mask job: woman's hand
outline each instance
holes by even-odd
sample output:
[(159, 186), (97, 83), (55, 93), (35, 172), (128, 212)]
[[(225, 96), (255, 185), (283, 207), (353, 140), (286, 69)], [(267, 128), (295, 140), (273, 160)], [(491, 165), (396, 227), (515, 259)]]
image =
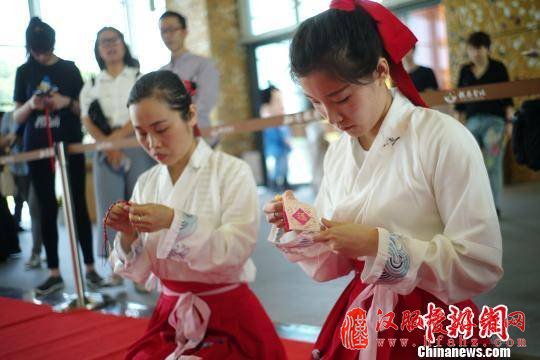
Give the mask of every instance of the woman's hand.
[(15, 133), (8, 133), (8, 134), (4, 136), (0, 142), (2, 147), (11, 147), (13, 144), (17, 139), (17, 137)]
[(134, 228), (139, 232), (155, 232), (164, 229), (170, 228), (174, 215), (174, 210), (166, 206), (158, 204), (135, 204), (131, 203), (129, 214), (130, 221)]
[(130, 216), (129, 218), (130, 210), (130, 204), (124, 203), (120, 203), (113, 206), (110, 210), (108, 216), (106, 220), (106, 225), (111, 227), (117, 231), (121, 232), (129, 236), (129, 237), (133, 237), (137, 232), (134, 226), (130, 222)]
[(61, 94), (57, 92), (53, 92), (52, 94), (47, 97), (47, 105), (50, 106), (53, 111), (55, 111), (68, 107), (71, 101), (72, 100), (68, 97)]
[[(264, 205), (263, 209), (267, 222), (276, 226), (279, 228), (284, 228), (283, 209), (283, 200), (281, 195), (276, 195), (274, 199)], [(292, 191), (287, 191), (290, 192), (292, 195)]]
[(516, 110), (511, 106), (507, 106), (505, 110), (505, 120), (506, 118), (504, 136), (505, 136), (503, 144), (506, 145), (509, 140), (511, 139), (513, 130), (513, 122)]
[(114, 169), (118, 169), (119, 168), (121, 163), (124, 156), (123, 152), (119, 150), (107, 150), (109, 151), (105, 151), (106, 159), (106, 160)]
[(31, 110), (43, 110), (45, 106), (45, 97), (41, 95), (34, 94), (28, 101), (28, 103), (30, 107)]
[(323, 225), (327, 228), (312, 238), (316, 242), (325, 243), (335, 252), (350, 258), (355, 259), (361, 256), (376, 256), (378, 249), (378, 229), (363, 224), (351, 223), (345, 223), (327, 220), (322, 218)]
[(511, 139), (513, 131), (513, 123), (511, 122), (507, 122), (505, 125), (504, 135), (505, 139), (504, 144), (505, 144)]

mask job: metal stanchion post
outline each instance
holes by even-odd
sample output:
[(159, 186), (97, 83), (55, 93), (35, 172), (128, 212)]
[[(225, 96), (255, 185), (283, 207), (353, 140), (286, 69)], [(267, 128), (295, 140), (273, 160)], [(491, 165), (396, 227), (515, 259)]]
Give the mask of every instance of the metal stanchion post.
[(82, 275), (82, 271), (78, 248), (77, 235), (75, 227), (73, 206), (71, 188), (68, 173), (68, 164), (66, 158), (66, 146), (64, 142), (60, 142), (55, 145), (55, 153), (58, 160), (60, 171), (63, 193), (63, 198), (64, 202), (63, 211), (69, 239), (76, 293), (75, 298), (73, 296), (64, 303), (54, 306), (56, 310), (61, 311), (70, 310), (76, 308), (98, 309), (114, 302), (109, 296), (96, 293), (89, 293), (85, 292), (85, 287)]
[(85, 307), (86, 303), (84, 296), (85, 291), (82, 276), (82, 272), (78, 249), (76, 229), (75, 231), (73, 205), (71, 195), (71, 189), (69, 181), (68, 171), (66, 161), (66, 150), (64, 142), (56, 143), (55, 150), (59, 165), (63, 192), (63, 198), (64, 202), (63, 211), (69, 239), (75, 285), (77, 297), (75, 306), (80, 308)]

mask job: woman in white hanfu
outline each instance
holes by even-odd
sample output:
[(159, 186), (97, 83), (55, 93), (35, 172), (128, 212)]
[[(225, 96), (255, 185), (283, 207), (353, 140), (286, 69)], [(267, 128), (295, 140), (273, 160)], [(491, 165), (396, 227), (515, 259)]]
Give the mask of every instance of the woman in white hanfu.
[[(453, 334), (444, 315), (437, 327), (436, 316), (469, 307), (475, 326), (466, 325), (458, 330), (469, 330), (481, 345), (490, 341), (478, 337), (478, 309), (470, 299), (493, 288), (502, 276), (502, 249), (500, 229), (481, 152), (472, 136), (456, 119), (426, 108), (400, 63), (416, 41), (411, 32), (389, 11), (378, 3), (362, 0), (334, 0), (330, 9), (302, 23), (292, 40), (290, 55), (292, 72), (315, 107), (328, 121), (343, 131), (340, 138), (330, 146), (324, 161), (324, 176), (315, 203), (318, 215), (322, 217), (322, 228), (308, 247), (305, 239), (294, 249), (296, 231), (284, 232), (283, 199), (276, 199), (265, 205), (266, 219), (275, 225), (273, 239), (291, 261), (298, 263), (306, 273), (318, 281), (328, 281), (355, 272), (354, 277), (329, 314), (313, 350), (313, 357), (327, 359), (417, 359), (417, 346), (440, 336), (444, 346)], [(386, 84), (390, 75), (398, 89), (389, 89)], [(349, 327), (351, 318), (360, 322)], [(394, 347), (387, 339), (398, 339)], [(405, 346), (399, 339), (409, 340)], [(285, 196), (294, 197), (290, 191)]]
[(135, 83), (128, 100), (130, 116), (138, 140), (142, 146), (159, 164), (142, 174), (136, 184), (130, 202), (113, 206), (105, 223), (118, 231), (110, 258), (116, 273), (141, 283), (152, 277), (160, 279), (161, 293), (146, 333), (128, 350), (127, 359), (201, 358), (208, 359), (273, 359), (284, 358), (283, 347), (267, 314), (247, 283), (255, 279), (255, 266), (250, 258), (256, 242), (259, 222), (257, 190), (250, 168), (241, 160), (212, 149), (198, 136), (196, 110), (181, 80), (171, 71), (157, 71), (143, 76)]

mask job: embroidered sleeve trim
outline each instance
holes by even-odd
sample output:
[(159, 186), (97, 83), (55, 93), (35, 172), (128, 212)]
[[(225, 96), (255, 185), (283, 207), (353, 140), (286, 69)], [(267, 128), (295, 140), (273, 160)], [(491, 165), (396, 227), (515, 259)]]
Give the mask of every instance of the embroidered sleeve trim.
[(176, 238), (173, 246), (169, 253), (168, 257), (171, 259), (180, 260), (185, 260), (185, 259), (189, 253), (189, 248), (182, 241), (186, 238), (192, 235), (197, 229), (198, 219), (196, 215), (186, 213), (182, 211), (182, 217)]
[(194, 233), (196, 231), (198, 219), (196, 215), (189, 214), (184, 212), (177, 237), (176, 241), (180, 241), (188, 237)]
[(139, 236), (131, 245), (129, 253), (125, 253), (122, 248), (121, 243), (119, 238), (115, 239), (114, 245), (120, 261), (124, 265), (128, 265), (134, 262), (139, 256), (142, 253), (144, 245)]
[(380, 283), (392, 283), (400, 280), (405, 277), (409, 270), (410, 266), (410, 257), (404, 245), (402, 236), (395, 233), (389, 233), (388, 253), (388, 257), (384, 267), (384, 269), (378, 281)]

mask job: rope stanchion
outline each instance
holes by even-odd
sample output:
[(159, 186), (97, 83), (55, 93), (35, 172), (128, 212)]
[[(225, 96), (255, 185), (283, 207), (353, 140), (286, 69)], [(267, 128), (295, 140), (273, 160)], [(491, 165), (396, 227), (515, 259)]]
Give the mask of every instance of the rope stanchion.
[[(456, 89), (437, 91), (428, 91), (421, 93), (421, 96), (430, 107), (441, 105), (453, 105), (463, 103), (507, 98), (511, 97), (528, 96), (540, 94), (540, 78), (466, 87)], [(304, 125), (308, 123), (322, 120), (315, 110), (306, 110), (308, 111), (292, 114), (288, 114), (265, 118), (253, 118), (245, 121), (200, 129), (202, 137), (212, 137), (220, 135), (261, 131), (267, 128), (285, 125)], [(74, 154), (105, 150), (132, 148), (140, 146), (134, 137), (111, 142), (107, 141), (88, 144), (68, 144), (68, 154)], [(50, 147), (18, 154), (0, 157), (0, 164), (37, 160), (46, 158), (51, 156), (54, 150)]]
[(71, 194), (72, 194), (68, 172), (69, 165), (66, 154), (66, 144), (60, 142), (55, 145), (55, 154), (59, 165), (64, 202), (63, 211), (68, 234), (76, 292), (76, 296), (68, 296), (68, 300), (54, 307), (54, 311), (67, 311), (75, 309), (86, 308), (90, 310), (99, 309), (115, 302), (109, 295), (96, 293), (86, 293), (83, 279), (81, 262), (79, 252), (74, 216), (74, 207)]
[(63, 210), (67, 228), (71, 254), (75, 285), (77, 295), (76, 302), (76, 307), (81, 308), (86, 306), (86, 301), (84, 296), (85, 290), (82, 275), (81, 262), (79, 256), (76, 232), (74, 218), (73, 205), (72, 200), (70, 183), (68, 173), (66, 157), (65, 144), (62, 142), (56, 144), (56, 154), (58, 159), (60, 171), (64, 203)]
[[(54, 158), (58, 159), (65, 205), (64, 214), (70, 242), (73, 267), (77, 293), (75, 303), (71, 302), (66, 306), (61, 304), (60, 309), (70, 309), (76, 307), (97, 308), (111, 301), (104, 296), (100, 300), (90, 303), (85, 296), (81, 265), (79, 257), (73, 214), (73, 207), (68, 175), (66, 154), (78, 154), (96, 151), (139, 147), (136, 138), (131, 138), (87, 144), (66, 144), (62, 143), (52, 144), (52, 136), (50, 128), (50, 120), (47, 115), (47, 134), (49, 142), (49, 147), (13, 155), (9, 155), (0, 157), (0, 165), (11, 163), (25, 162), (50, 158), (54, 172)], [(470, 102), (499, 99), (511, 97), (536, 95), (540, 93), (540, 78), (534, 79), (461, 88), (450, 90), (423, 92), (421, 96), (429, 106), (448, 105)], [(309, 110), (304, 112), (264, 118), (256, 118), (241, 122), (201, 129), (201, 135), (205, 137), (212, 137), (227, 134), (261, 131), (267, 128), (285, 125), (302, 125), (315, 121), (320, 121), (320, 117), (315, 110)], [(104, 238), (106, 249), (110, 250), (106, 230), (106, 218), (103, 223)], [(112, 205), (106, 215), (108, 217)]]
[(429, 106), (450, 105), (490, 100), (494, 100), (514, 97), (527, 96), (540, 94), (540, 78), (508, 82), (471, 86), (455, 89), (436, 91), (428, 91), (421, 93), (421, 96)]

